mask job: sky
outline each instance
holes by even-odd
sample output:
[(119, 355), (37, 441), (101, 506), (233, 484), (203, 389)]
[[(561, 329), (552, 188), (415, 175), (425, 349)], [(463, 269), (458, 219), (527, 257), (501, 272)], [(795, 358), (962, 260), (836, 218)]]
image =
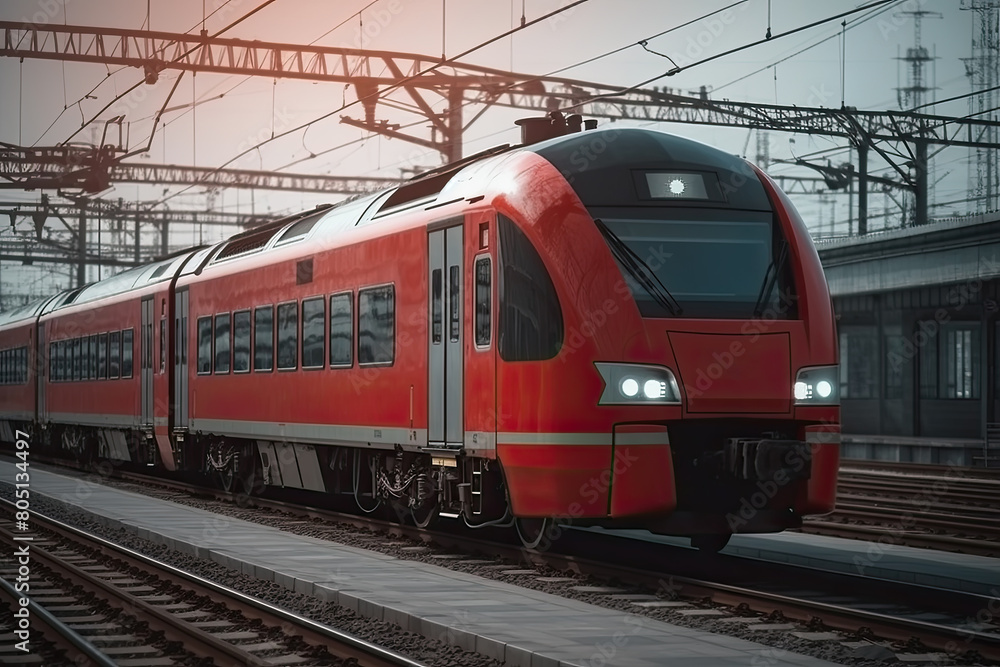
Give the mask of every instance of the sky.
[[(922, 43), (935, 57), (925, 72), (933, 99), (942, 100), (971, 90), (962, 59), (971, 55), (972, 17), (959, 0), (897, 0), (875, 16), (859, 13), (787, 36), (781, 34), (865, 4), (851, 1), (806, 2), (802, 0), (589, 0), (572, 7), (572, 0), (275, 0), (222, 35), (229, 38), (348, 47), (452, 57), (471, 49), (462, 62), (533, 75), (562, 70), (557, 76), (626, 87), (665, 73), (672, 65), (665, 55), (681, 66), (762, 39), (770, 26), (770, 41), (651, 82), (687, 93), (705, 89), (712, 98), (759, 103), (886, 110), (900, 108), (896, 88), (909, 85), (899, 56), (915, 43), (913, 11), (929, 12), (921, 22)], [(439, 153), (400, 140), (374, 136), (339, 122), (341, 115), (363, 116), (359, 105), (338, 111), (358, 98), (353, 86), (202, 73), (182, 76), (147, 152), (130, 161), (356, 176), (391, 176), (441, 164)], [(132, 150), (147, 145), (155, 116), (178, 79), (178, 71), (162, 71), (158, 81), (115, 99), (143, 77), (136, 68), (0, 57), (0, 142), (26, 146), (52, 146), (67, 141), (95, 144), (108, 117), (124, 114), (122, 143)], [(259, 0), (6, 0), (0, 4), (0, 20), (30, 22), (41, 26), (67, 24), (177, 32), (218, 32), (266, 1)], [(99, 196), (145, 202), (165, 199), (169, 207), (280, 214), (338, 198), (307, 193), (219, 191), (206, 196), (204, 189), (122, 184)], [(465, 131), (465, 154), (520, 140), (514, 120), (534, 113), (492, 107)], [(950, 147), (935, 157), (931, 174), (934, 203), (948, 202), (968, 197), (968, 149)], [(772, 132), (766, 137), (771, 159), (790, 159), (820, 151), (835, 164), (855, 159), (841, 139)], [(794, 199), (816, 235), (847, 232), (848, 203), (843, 195), (809, 196)], [(757, 136), (743, 129), (656, 124), (655, 129), (681, 134), (756, 160)], [(5, 261), (0, 268), (0, 283), (9, 295), (12, 281), (29, 293), (42, 270), (24, 271)], [(872, 228), (900, 222), (899, 209), (886, 194), (872, 194)], [(233, 229), (185, 229), (172, 240), (176, 245), (221, 239)], [(419, 117), (381, 104), (376, 118), (409, 124)], [(967, 99), (931, 107), (931, 113), (960, 116), (969, 113)], [(528, 23), (552, 12), (556, 14), (482, 48), (478, 46), (519, 25), (523, 15)], [(237, 157), (260, 142), (325, 115), (330, 117)], [(37, 202), (40, 193), (5, 190), (2, 201)], [(934, 207), (934, 216), (965, 213), (968, 203)], [(816, 175), (791, 165), (770, 164), (770, 173)], [(62, 266), (51, 280), (67, 280), (73, 269)], [(0, 237), (27, 233), (30, 223), (21, 230), (2, 229)], [(481, 109), (470, 105), (463, 110), (466, 122)], [(434, 110), (444, 110), (446, 100), (430, 97)], [(887, 174), (886, 165), (874, 160), (873, 173)], [(724, 13), (702, 17), (735, 2), (736, 6)], [(427, 136), (424, 121), (412, 129)], [(580, 64), (618, 48), (618, 53)], [(692, 20), (691, 25), (653, 37)], [(81, 128), (84, 118), (97, 121)]]

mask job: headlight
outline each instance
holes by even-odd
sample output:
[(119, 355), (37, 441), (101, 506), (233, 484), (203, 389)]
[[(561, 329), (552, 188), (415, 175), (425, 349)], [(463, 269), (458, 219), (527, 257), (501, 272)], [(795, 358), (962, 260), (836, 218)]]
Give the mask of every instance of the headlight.
[(838, 388), (839, 378), (839, 366), (828, 366), (824, 367), (803, 368), (798, 372), (793, 390), (796, 405), (840, 405), (840, 400)]
[(596, 362), (595, 365), (606, 385), (599, 401), (599, 405), (632, 404), (676, 405), (681, 403), (681, 396), (678, 384), (672, 371), (664, 367), (648, 365)]

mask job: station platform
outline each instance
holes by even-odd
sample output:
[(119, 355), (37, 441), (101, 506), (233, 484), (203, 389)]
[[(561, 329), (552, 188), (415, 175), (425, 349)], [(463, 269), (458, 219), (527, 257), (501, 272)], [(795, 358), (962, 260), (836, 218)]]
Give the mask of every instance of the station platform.
[(984, 440), (971, 438), (942, 438), (898, 436), (842, 434), (841, 463), (846, 466), (852, 463), (879, 462), (888, 462), (915, 463), (973, 468), (984, 465), (984, 461), (994, 466), (1000, 459), (1000, 449), (995, 444), (989, 448), (984, 449)]
[[(618, 667), (651, 667), (668, 663), (673, 667), (733, 667), (766, 662), (771, 667), (827, 667), (833, 663), (736, 638), (675, 626), (640, 615), (633, 615), (419, 562), (409, 561), (275, 529), (181, 505), (103, 486), (89, 481), (33, 468), (31, 472), (31, 497), (45, 496), (66, 503), (107, 525), (124, 528), (150, 541), (219, 562), (228, 567), (352, 609), (364, 616), (396, 624), (405, 629), (492, 657), (511, 667), (589, 667), (612, 664)], [(4, 460), (0, 464), (0, 481), (13, 482), (15, 467)]]
[[(1000, 561), (993, 558), (909, 547), (887, 541), (880, 543), (785, 531), (773, 534), (735, 535), (720, 553), (844, 573), (978, 594), (993, 597), (1000, 597)], [(623, 537), (676, 545), (689, 546), (688, 538), (654, 535), (647, 531), (609, 530), (603, 532)], [(578, 530), (602, 530), (583, 528)]]

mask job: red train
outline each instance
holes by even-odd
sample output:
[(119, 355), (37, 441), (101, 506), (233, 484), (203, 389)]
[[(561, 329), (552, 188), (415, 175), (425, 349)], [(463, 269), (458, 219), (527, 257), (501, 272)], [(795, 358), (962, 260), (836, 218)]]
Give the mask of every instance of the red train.
[(104, 458), (172, 470), (211, 472), (227, 487), (291, 486), (345, 497), (369, 512), (382, 503), (422, 524), (442, 515), (474, 526), (516, 524), (526, 544), (536, 544), (554, 517), (581, 525), (628, 526), (687, 536), (703, 548), (720, 548), (732, 532), (779, 531), (834, 507), (840, 436), (835, 322), (823, 271), (804, 224), (787, 198), (765, 174), (735, 156), (680, 137), (638, 129), (579, 131), (580, 123), (553, 117), (523, 122), (524, 145), (499, 148), (425, 174), (394, 189), (315, 209), (37, 303), (0, 319), (0, 435), (31, 427), (37, 440), (84, 460)]

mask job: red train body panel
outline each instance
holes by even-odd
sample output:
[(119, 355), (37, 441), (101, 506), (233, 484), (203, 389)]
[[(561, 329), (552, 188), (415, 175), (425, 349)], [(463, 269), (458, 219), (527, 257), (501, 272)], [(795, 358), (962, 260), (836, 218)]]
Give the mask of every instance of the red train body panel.
[(99, 299), (61, 305), (43, 316), (45, 348), (67, 337), (133, 329), (135, 368), (131, 380), (47, 381), (42, 426), (79, 439), (76, 427), (100, 426), (90, 415), (113, 415), (103, 426), (127, 432), (132, 459), (173, 469), (200, 469), (219, 475), (224, 484), (292, 486), (348, 496), (367, 509), (382, 501), (422, 522), (442, 512), (477, 525), (562, 517), (588, 524), (635, 526), (683, 535), (777, 530), (797, 524), (804, 515), (833, 510), (839, 447), (836, 335), (828, 288), (805, 226), (784, 194), (761, 171), (707, 146), (649, 131), (582, 132), (444, 168), (391, 191), (302, 214), (138, 273), (131, 286)]

